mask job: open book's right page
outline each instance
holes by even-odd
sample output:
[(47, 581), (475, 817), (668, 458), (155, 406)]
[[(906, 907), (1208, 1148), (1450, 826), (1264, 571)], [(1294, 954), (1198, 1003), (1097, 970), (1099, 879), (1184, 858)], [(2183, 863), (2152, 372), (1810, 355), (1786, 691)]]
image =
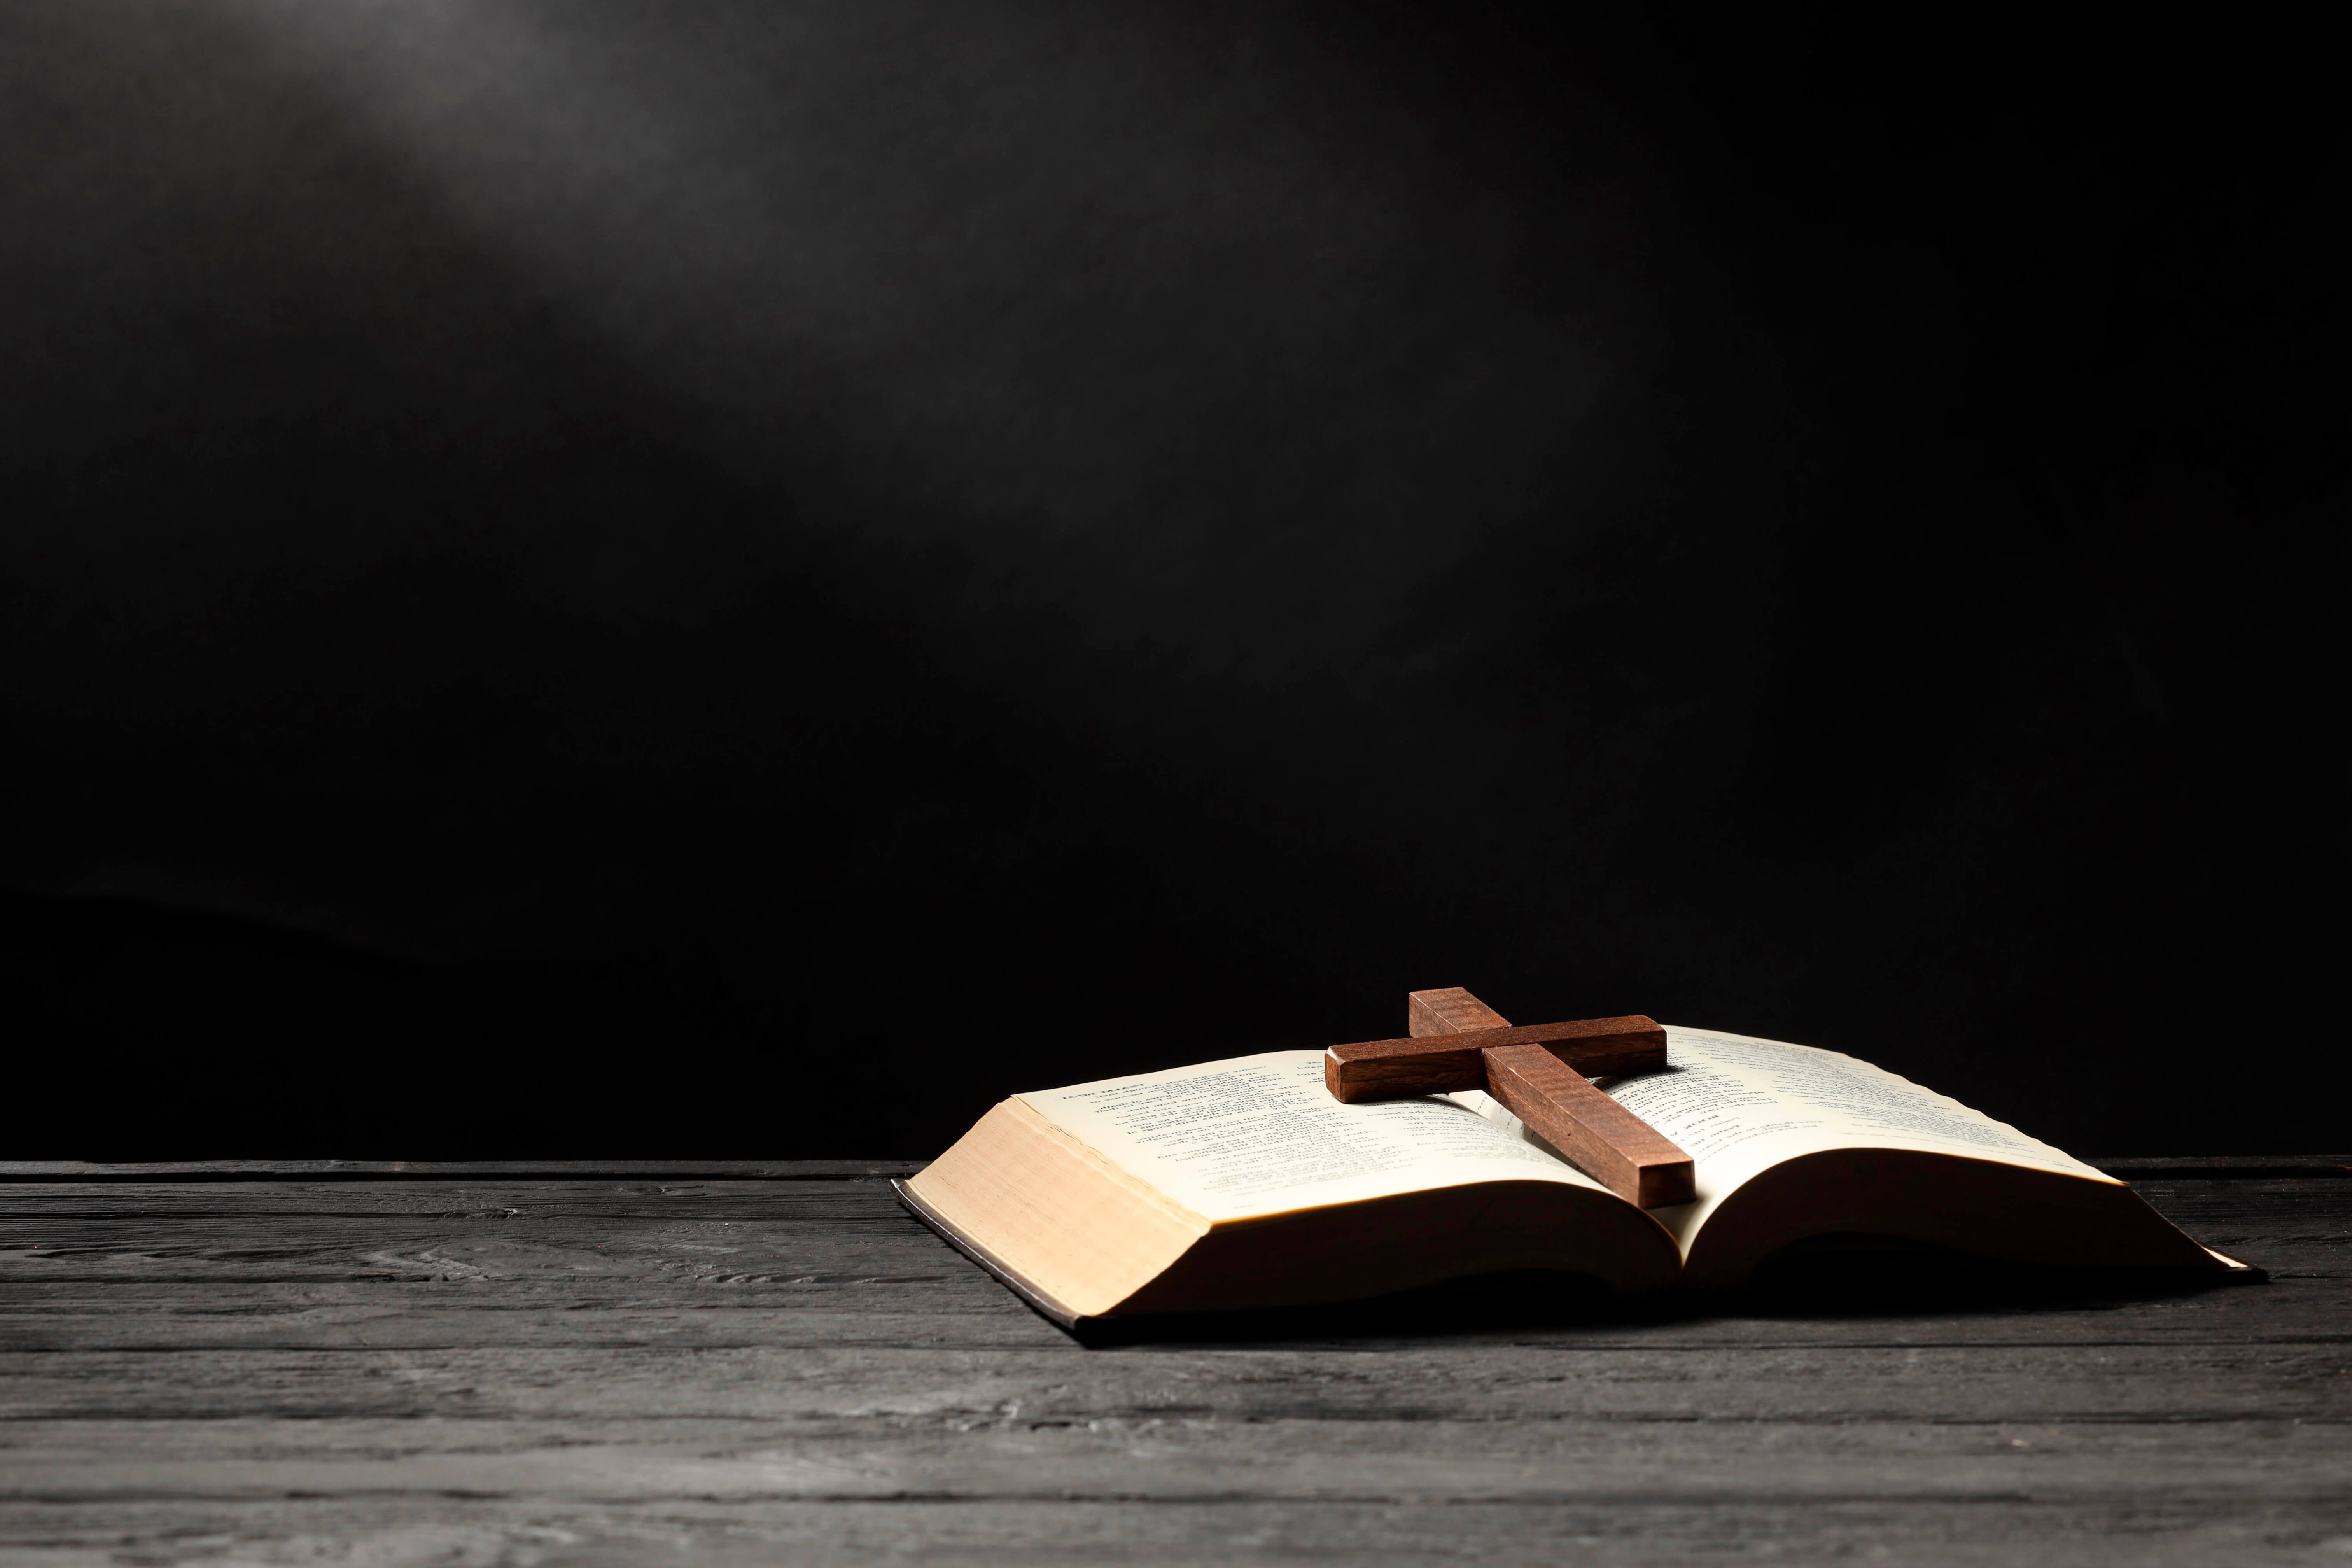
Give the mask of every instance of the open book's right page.
[[(1836, 1149), (1869, 1147), (1960, 1155), (2118, 1184), (2101, 1172), (2008, 1125), (1880, 1068), (1832, 1051), (1741, 1036), (1668, 1026), (1669, 1069), (1601, 1085), (1612, 1096), (1693, 1156), (1696, 1200), (1691, 1204), (1651, 1211), (1673, 1233), (1687, 1257), (1692, 1240), (1724, 1198), (1766, 1169), (1798, 1156)], [(1482, 1093), (1451, 1097), (1505, 1126), (1526, 1131), (1509, 1112)]]

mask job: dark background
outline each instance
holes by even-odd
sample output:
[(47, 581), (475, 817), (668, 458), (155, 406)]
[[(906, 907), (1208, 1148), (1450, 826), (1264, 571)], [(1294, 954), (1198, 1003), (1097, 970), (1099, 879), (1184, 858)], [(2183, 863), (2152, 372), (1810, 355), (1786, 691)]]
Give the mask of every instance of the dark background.
[(16, 1155), (927, 1155), (1006, 1092), (1244, 1051), (1401, 1033), (1405, 989), (1463, 984), (1521, 1021), (1627, 1012), (1853, 1050), (2085, 1153), (2296, 1152), (2339, 1146), (2346, 322), (2345, 116), (2316, 37), (1996, 25), (1967, 13), (1890, 24), (1467, 7), (954, 4), (59, 4), (0, 18), (5, 987)]

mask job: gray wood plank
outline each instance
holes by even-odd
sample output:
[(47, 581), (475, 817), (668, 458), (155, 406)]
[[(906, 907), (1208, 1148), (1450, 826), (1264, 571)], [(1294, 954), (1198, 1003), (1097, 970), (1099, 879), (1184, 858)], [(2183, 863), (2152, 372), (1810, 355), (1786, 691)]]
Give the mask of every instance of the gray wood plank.
[(1232, 1422), (1392, 1416), (1431, 1420), (1865, 1420), (2208, 1421), (2272, 1415), (2313, 1423), (2352, 1419), (2352, 1334), (2258, 1345), (2175, 1343), (1717, 1345), (1534, 1343), (1331, 1350), (1237, 1347), (1087, 1354), (1059, 1346), (989, 1350), (957, 1347), (708, 1345), (386, 1349), (360, 1345), (315, 1350), (57, 1351), (0, 1354), (7, 1419), (441, 1418), (605, 1421), (638, 1417), (798, 1419), (993, 1410), (1013, 1405), (1043, 1421), (1177, 1412)]
[(2352, 1457), (2352, 1428), (2281, 1419), (2166, 1423), (1823, 1421), (1769, 1427), (1755, 1422), (1430, 1421), (1411, 1416), (1228, 1422), (1196, 1414), (1049, 1421), (1007, 1405), (923, 1421), (649, 1422), (583, 1431), (572, 1424), (376, 1418), (320, 1432), (314, 1421), (42, 1423), (11, 1437), (38, 1439), (39, 1453), (7, 1456), (10, 1500), (92, 1505), (173, 1499), (267, 1502), (290, 1494), (537, 1497), (560, 1503), (879, 1500), (917, 1496), (981, 1500), (1534, 1501), (1618, 1498), (1720, 1500), (2113, 1496), (2130, 1491), (2294, 1500), (2341, 1487)]
[(289, 1179), (418, 1182), (492, 1177), (578, 1179), (600, 1176), (805, 1180), (858, 1176), (902, 1177), (921, 1170), (928, 1160), (852, 1161), (751, 1160), (484, 1161), (354, 1161), (327, 1160), (215, 1160), (134, 1163), (69, 1161), (0, 1161), (0, 1182), (28, 1181), (188, 1183)]
[(1089, 1350), (1050, 1328), (900, 1212), (870, 1165), (813, 1170), (489, 1170), (355, 1177), (269, 1169), (58, 1182), (27, 1171), (0, 1188), (0, 1555), (9, 1562), (289, 1561), (591, 1563), (654, 1561), (1273, 1562), (1340, 1552), (1369, 1562), (1680, 1562), (1756, 1553), (1948, 1562), (2325, 1563), (2352, 1552), (2352, 1182), (2268, 1170), (2149, 1173), (2140, 1188), (2196, 1236), (2280, 1271), (2272, 1286), (1843, 1310), (1748, 1299), (1402, 1331), (1352, 1331), (1346, 1310), (1232, 1343), (1173, 1338)]
[(2340, 1179), (2352, 1175), (2352, 1153), (2301, 1155), (2168, 1156), (2105, 1157), (2087, 1161), (2105, 1173), (2135, 1181), (2168, 1174), (2212, 1176), (2248, 1175)]
[[(1039, 1349), (1076, 1355), (1081, 1348), (982, 1279), (945, 1302), (924, 1293), (850, 1283), (766, 1289), (722, 1288), (724, 1299), (694, 1305), (652, 1294), (585, 1295), (568, 1289), (487, 1292), (460, 1284), (440, 1288), (430, 1301), (388, 1286), (207, 1288), (197, 1300), (174, 1289), (162, 1299), (92, 1293), (83, 1285), (37, 1295), (0, 1297), (0, 1349), (14, 1352), (113, 1352), (153, 1356), (215, 1349), (301, 1351), (352, 1346), (424, 1350), (490, 1348), (952, 1346), (974, 1350)], [(1440, 1328), (1415, 1332), (1351, 1331), (1342, 1313), (1323, 1333), (1288, 1323), (1241, 1348), (1326, 1349), (1366, 1353), (1399, 1347), (1678, 1346), (1749, 1351), (1841, 1347), (2284, 1345), (2340, 1342), (2347, 1337), (2347, 1306), (2340, 1293), (2280, 1283), (2258, 1304), (2233, 1291), (2199, 1299), (1905, 1315), (1743, 1314), (1702, 1303), (1684, 1315)], [(1202, 1347), (1198, 1336), (1100, 1348), (1092, 1354), (1162, 1354)]]
[(1769, 1560), (2204, 1568), (2210, 1564), (2339, 1564), (2352, 1545), (2352, 1509), (2339, 1490), (2239, 1500), (2205, 1490), (2044, 1497), (2026, 1486), (1967, 1495), (1687, 1499), (1622, 1494), (1528, 1501), (1202, 1499), (1170, 1502), (1041, 1495), (999, 1500), (911, 1494), (890, 1500), (736, 1500), (559, 1505), (541, 1498), (373, 1496), (285, 1499), (257, 1503), (202, 1500), (0, 1505), (0, 1541), (20, 1542), (5, 1560), (46, 1568), (178, 1562), (530, 1565), (534, 1568), (602, 1568), (614, 1564), (936, 1563), (1245, 1564), (1338, 1561), (1378, 1566), (1438, 1563), (1662, 1564)]
[[(506, 1183), (462, 1186), (288, 1184), (128, 1188), (26, 1187), (0, 1194), (0, 1252), (12, 1288), (0, 1295), (0, 1344), (127, 1345), (142, 1331), (192, 1343), (304, 1343), (308, 1332), (344, 1338), (363, 1321), (416, 1342), (479, 1342), (483, 1335), (524, 1335), (536, 1343), (615, 1333), (614, 1316), (644, 1313), (648, 1333), (709, 1335), (806, 1342), (843, 1331), (879, 1343), (927, 1314), (958, 1318), (987, 1342), (1034, 1342), (1035, 1331), (1011, 1298), (902, 1214), (878, 1181), (761, 1184)], [(2292, 1282), (2343, 1278), (2352, 1248), (2352, 1187), (2328, 1184), (2319, 1192), (2238, 1182), (2177, 1184), (2156, 1198), (2203, 1234), (2234, 1244), (2282, 1273), (2279, 1286), (2051, 1306), (2032, 1313), (1913, 1311), (1887, 1321), (1815, 1322), (1803, 1314), (1748, 1321), (1703, 1306), (1677, 1311), (1670, 1327), (1621, 1330), (1756, 1342), (1922, 1338), (2277, 1337), (2324, 1331), (2325, 1310)], [(907, 1342), (928, 1342), (952, 1327), (937, 1323), (908, 1333)], [(460, 1307), (470, 1316), (466, 1330), (440, 1324), (439, 1316)], [(1559, 1331), (1589, 1336), (1601, 1326), (1582, 1321)], [(711, 1312), (736, 1315), (720, 1329)]]

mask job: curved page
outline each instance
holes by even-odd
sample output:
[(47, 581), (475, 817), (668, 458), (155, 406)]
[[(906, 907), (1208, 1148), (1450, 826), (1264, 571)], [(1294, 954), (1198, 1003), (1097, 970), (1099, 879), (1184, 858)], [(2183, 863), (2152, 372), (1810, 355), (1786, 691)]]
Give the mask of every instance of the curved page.
[[(2098, 1170), (2008, 1125), (1899, 1076), (1838, 1052), (1741, 1036), (1668, 1026), (1670, 1068), (1603, 1085), (1608, 1093), (1693, 1156), (1696, 1201), (1651, 1212), (1673, 1232), (1686, 1257), (1700, 1228), (1728, 1195), (1767, 1169), (1801, 1156), (1840, 1149), (1877, 1148), (1955, 1155), (2120, 1185)], [(1450, 1097), (1517, 1136), (1528, 1136), (1522, 1123), (1482, 1093)]]
[(1540, 1181), (1604, 1192), (1599, 1184), (1464, 1106), (1433, 1099), (1347, 1106), (1331, 1098), (1323, 1082), (1323, 1052), (1304, 1050), (1271, 1053), (1015, 1096), (1044, 1117), (1162, 1193), (1214, 1223), (1229, 1222), (1477, 1182)]

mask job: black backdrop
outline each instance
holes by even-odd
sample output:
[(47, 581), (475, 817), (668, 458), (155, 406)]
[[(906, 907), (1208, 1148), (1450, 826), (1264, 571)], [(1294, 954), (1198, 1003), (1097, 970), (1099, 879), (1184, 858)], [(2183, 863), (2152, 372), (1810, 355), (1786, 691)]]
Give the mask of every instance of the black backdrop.
[(929, 1154), (1004, 1092), (1244, 1051), (1401, 1032), (1405, 989), (1460, 983), (1521, 1020), (1630, 1012), (1854, 1050), (2086, 1153), (2337, 1148), (2344, 500), (2344, 121), (2315, 37), (1996, 26), (1972, 15), (1888, 25), (1459, 7), (945, 5), (92, 3), (12, 7), (0, 22), (6, 918), (15, 1153), (94, 1157)]

